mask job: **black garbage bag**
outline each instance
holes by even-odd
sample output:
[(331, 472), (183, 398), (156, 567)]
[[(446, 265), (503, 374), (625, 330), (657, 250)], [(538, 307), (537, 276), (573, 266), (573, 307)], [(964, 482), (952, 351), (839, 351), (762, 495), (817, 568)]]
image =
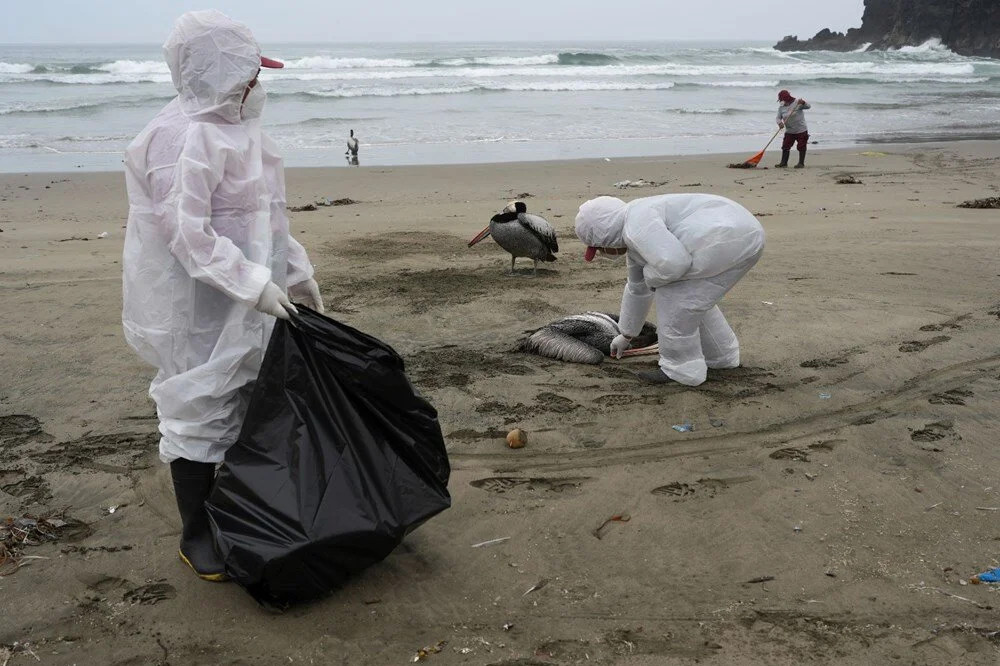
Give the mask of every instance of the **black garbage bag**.
[(238, 441), (229, 449), (207, 506), (221, 554), (231, 577), (262, 603), (282, 606), (323, 596), (339, 586), (348, 576), (384, 559), (411, 530), (451, 505), (447, 485), (450, 469), (435, 408), (416, 393), (404, 373), (404, 362), (392, 348), (375, 338), (300, 306), (294, 325), (278, 320), (271, 338)]

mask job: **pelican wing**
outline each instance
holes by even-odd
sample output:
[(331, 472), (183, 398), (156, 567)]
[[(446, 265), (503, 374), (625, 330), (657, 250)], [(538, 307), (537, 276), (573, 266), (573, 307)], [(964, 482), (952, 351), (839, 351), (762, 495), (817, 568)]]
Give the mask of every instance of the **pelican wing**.
[(539, 216), (527, 213), (519, 213), (517, 218), (521, 225), (528, 230), (534, 235), (553, 253), (558, 252), (558, 245), (556, 231), (546, 220)]
[(547, 326), (535, 332), (522, 342), (522, 351), (539, 355), (546, 357), (569, 362), (588, 364), (598, 364), (603, 361), (604, 355), (601, 351), (551, 326)]

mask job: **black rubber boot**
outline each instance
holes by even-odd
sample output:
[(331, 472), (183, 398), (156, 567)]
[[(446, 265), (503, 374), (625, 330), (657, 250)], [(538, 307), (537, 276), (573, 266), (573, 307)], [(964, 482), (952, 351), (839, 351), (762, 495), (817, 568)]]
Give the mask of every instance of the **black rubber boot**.
[(788, 160), (790, 155), (791, 150), (782, 150), (782, 155), (781, 162), (775, 165), (775, 168), (786, 168), (788, 164)]
[(182, 522), (182, 531), (179, 552), (180, 558), (202, 579), (215, 582), (228, 580), (223, 562), (216, 551), (215, 544), (204, 505), (210, 493), (215, 476), (215, 465), (211, 463), (202, 463), (181, 459), (177, 459), (170, 463), (172, 479), (179, 512)]
[(806, 150), (799, 150), (799, 162), (795, 166), (795, 168), (804, 168), (805, 162)]

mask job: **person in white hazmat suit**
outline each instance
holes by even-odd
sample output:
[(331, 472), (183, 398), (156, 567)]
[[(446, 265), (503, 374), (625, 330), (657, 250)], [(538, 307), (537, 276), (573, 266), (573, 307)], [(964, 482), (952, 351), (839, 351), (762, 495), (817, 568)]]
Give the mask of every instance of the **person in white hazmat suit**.
[(610, 355), (619, 359), (630, 346), (630, 339), (639, 333), (655, 299), (657, 312), (657, 332), (660, 357), (658, 369), (637, 373), (640, 378), (657, 384), (672, 380), (695, 387), (705, 381), (708, 368), (734, 368), (740, 365), (739, 342), (716, 303), (757, 263), (763, 251), (765, 238), (761, 225), (751, 213), (735, 202), (719, 196), (703, 194), (669, 194), (637, 199), (628, 203), (605, 195), (582, 204), (575, 221), (576, 234), (588, 247), (584, 258), (590, 262), (598, 252), (610, 255), (625, 254), (628, 276), (622, 300), (619, 323), (622, 333), (612, 341)]
[(205, 580), (225, 580), (224, 564), (216, 553), (204, 505), (215, 477), (215, 468), (237, 437), (276, 316), (285, 319), (297, 312), (289, 297), (322, 313), (323, 303), (305, 249), (289, 235), (282, 161), (272, 140), (261, 131), (260, 118), (266, 95), (257, 77), (261, 67), (282, 67), (281, 63), (263, 57), (249, 28), (216, 11), (195, 11), (181, 15), (163, 48), (178, 95), (139, 134), (126, 150), (126, 181), (130, 207), (123, 258), (123, 327), (128, 344), (158, 370), (149, 388), (159, 416), (160, 458), (169, 463), (182, 524), (180, 558)]

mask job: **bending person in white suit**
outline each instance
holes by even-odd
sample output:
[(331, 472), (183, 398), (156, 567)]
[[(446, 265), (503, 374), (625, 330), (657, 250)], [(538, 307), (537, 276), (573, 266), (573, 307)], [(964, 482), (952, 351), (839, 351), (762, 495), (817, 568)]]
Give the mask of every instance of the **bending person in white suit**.
[(739, 342), (716, 303), (758, 262), (765, 244), (764, 230), (753, 214), (735, 202), (719, 196), (703, 194), (669, 194), (638, 199), (628, 203), (605, 195), (583, 203), (576, 218), (576, 234), (588, 246), (584, 260), (591, 261), (598, 252), (611, 255), (625, 254), (628, 274), (620, 311), (621, 334), (612, 342), (611, 355), (619, 358), (630, 345), (630, 339), (639, 333), (654, 300), (657, 308), (657, 330), (660, 355), (659, 369), (637, 373), (643, 379), (657, 384), (672, 380), (695, 387), (705, 381), (708, 368), (734, 368), (740, 364)]

